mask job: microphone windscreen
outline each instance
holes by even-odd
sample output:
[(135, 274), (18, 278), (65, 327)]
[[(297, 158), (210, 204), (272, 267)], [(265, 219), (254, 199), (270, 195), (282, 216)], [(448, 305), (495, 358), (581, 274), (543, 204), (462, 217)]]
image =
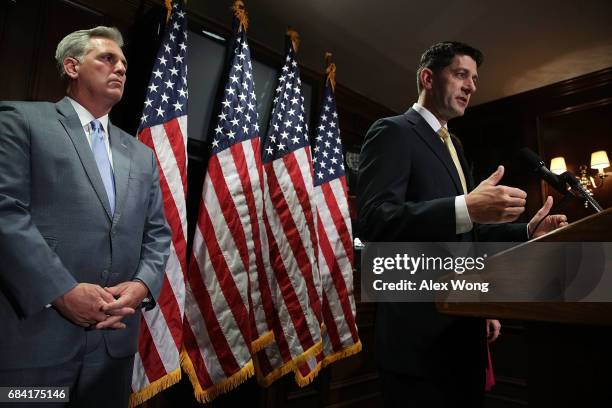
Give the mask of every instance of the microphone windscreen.
[(521, 149), (520, 154), (522, 158), (528, 165), (531, 170), (535, 170), (540, 167), (544, 164), (543, 160), (534, 152), (530, 149), (525, 147)]

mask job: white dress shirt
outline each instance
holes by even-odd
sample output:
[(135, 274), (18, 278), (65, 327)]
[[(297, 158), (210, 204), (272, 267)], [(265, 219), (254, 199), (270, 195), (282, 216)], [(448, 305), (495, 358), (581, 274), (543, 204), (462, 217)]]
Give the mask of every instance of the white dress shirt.
[(92, 142), (92, 134), (93, 130), (90, 123), (95, 119), (99, 120), (102, 126), (102, 130), (104, 137), (104, 142), (108, 155), (110, 163), (112, 169), (114, 169), (113, 164), (112, 156), (112, 152), (110, 146), (110, 141), (108, 135), (108, 114), (98, 118), (96, 118), (80, 104), (72, 98), (68, 97), (68, 99), (74, 108), (78, 116), (85, 133), (87, 137), (88, 142), (91, 148)]

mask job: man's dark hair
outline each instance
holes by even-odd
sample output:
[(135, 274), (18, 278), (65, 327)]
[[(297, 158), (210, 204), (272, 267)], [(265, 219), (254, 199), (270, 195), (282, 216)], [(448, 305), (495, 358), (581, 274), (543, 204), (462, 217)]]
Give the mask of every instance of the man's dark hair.
[(416, 75), (417, 75), (417, 89), (420, 94), (423, 85), (420, 82), (420, 74), (424, 68), (431, 69), (434, 73), (450, 65), (456, 55), (466, 55), (472, 58), (476, 63), (478, 68), (482, 63), (484, 58), (481, 51), (464, 43), (452, 41), (444, 41), (433, 45), (422, 54)]

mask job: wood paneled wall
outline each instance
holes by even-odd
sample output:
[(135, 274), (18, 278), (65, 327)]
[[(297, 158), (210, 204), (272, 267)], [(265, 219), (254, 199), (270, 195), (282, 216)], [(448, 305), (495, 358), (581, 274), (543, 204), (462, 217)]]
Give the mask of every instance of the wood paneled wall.
[[(125, 52), (130, 64), (124, 98), (111, 112), (113, 122), (133, 134), (137, 128), (147, 85), (160, 38), (159, 27), (166, 15), (161, 1), (96, 0), (0, 0), (0, 51), (4, 57), (0, 70), (3, 85), (0, 91), (0, 100), (36, 100), (55, 101), (64, 96), (64, 86), (59, 79), (53, 58), (55, 47), (62, 37), (75, 30), (100, 25), (117, 26), (124, 35), (126, 42)], [(322, 371), (317, 380), (305, 388), (298, 388), (290, 374), (266, 389), (259, 387), (253, 378), (233, 391), (220, 397), (208, 406), (219, 407), (251, 406), (270, 407), (319, 407), (336, 406), (371, 407), (379, 401), (379, 388), (373, 357), (373, 327), (374, 305), (362, 304), (358, 300), (357, 321), (363, 345), (363, 352), (335, 363)], [(369, 125), (377, 118), (394, 114), (391, 110), (375, 103), (339, 84), (336, 90), (343, 144), (354, 149), (358, 148)], [(190, 232), (193, 233), (206, 162), (206, 146), (196, 140), (189, 140), (188, 147), (189, 160), (188, 199)], [(202, 406), (193, 397), (192, 388), (186, 377), (181, 382), (146, 403), (146, 407)], [(301, 67), (302, 79), (314, 84), (313, 113), (318, 112), (323, 82), (323, 55), (320, 73)], [(283, 56), (272, 51), (263, 44), (252, 41), (251, 46), (253, 57), (278, 68), (282, 66)], [(230, 35), (230, 14), (226, 27), (210, 21), (204, 16), (190, 13), (190, 26)], [(359, 291), (359, 275), (355, 277), (357, 295)], [(341, 82), (342, 67), (338, 67)]]
[[(612, 154), (612, 67), (579, 77), (474, 107), (468, 110), (465, 116), (452, 120), (449, 126), (463, 142), (469, 160), (473, 165), (473, 173), (476, 180), (482, 180), (492, 173), (498, 164), (506, 165), (506, 173), (502, 183), (523, 188), (528, 194), (527, 210), (524, 219), (533, 215), (540, 207), (546, 195), (552, 195), (556, 201), (560, 196), (537, 178), (517, 156), (521, 147), (529, 147), (540, 155), (549, 167), (551, 157), (565, 156), (569, 171), (577, 175), (580, 163), (590, 166), (590, 152), (597, 150), (607, 150), (608, 154)], [(603, 188), (595, 190), (595, 197), (604, 208), (612, 206), (612, 181), (608, 178)], [(564, 210), (571, 222), (593, 213), (584, 208), (581, 202), (573, 201)], [(612, 168), (606, 170), (611, 173)]]
[[(549, 167), (551, 157), (565, 156), (569, 171), (577, 174), (579, 164), (590, 165), (590, 152), (597, 150), (607, 150), (608, 154), (612, 154), (612, 67), (576, 78), (474, 107), (468, 110), (465, 116), (451, 121), (449, 127), (462, 140), (476, 180), (482, 180), (489, 176), (500, 163), (507, 168), (502, 183), (522, 188), (528, 193), (527, 208), (522, 220), (527, 221), (541, 206), (546, 196), (551, 194), (557, 202), (561, 196), (542, 182), (526, 166), (518, 156), (519, 149), (526, 146), (538, 153)], [(517, 321), (503, 321), (502, 326), (502, 335), (491, 349), (498, 384), (487, 396), (487, 407), (525, 407), (529, 398), (529, 387), (547, 383), (546, 375), (529, 368), (529, 362), (534, 355), (551, 346), (538, 343), (536, 333), (542, 330), (538, 325)], [(569, 203), (562, 211), (572, 222), (594, 212), (590, 209), (585, 209), (582, 202), (576, 200)], [(595, 197), (605, 209), (612, 205), (612, 181), (610, 176), (602, 188), (595, 190)], [(564, 358), (563, 353), (559, 353), (557, 363), (551, 361), (551, 365), (562, 364), (579, 367), (580, 362)], [(559, 344), (567, 344), (567, 338), (559, 338)]]
[[(526, 170), (515, 155), (521, 147), (527, 146), (539, 153), (548, 162), (556, 155), (564, 155), (572, 172), (582, 163), (588, 164), (590, 151), (604, 149), (612, 153), (612, 68), (469, 109), (466, 115), (451, 122), (450, 127), (463, 141), (476, 180), (485, 179), (499, 163), (507, 166), (503, 183), (524, 188), (529, 194), (527, 214), (534, 214), (549, 190)], [(63, 96), (63, 86), (58, 79), (53, 60), (53, 51), (58, 41), (66, 34), (77, 29), (101, 24), (118, 26), (126, 36), (130, 71), (124, 99), (112, 112), (113, 121), (132, 133), (136, 128), (154, 55), (158, 46), (158, 28), (164, 17), (162, 1), (42, 0), (0, 0), (0, 52), (5, 62), (0, 65), (0, 77), (4, 80), (0, 95), (1, 100), (56, 100)], [(313, 384), (301, 389), (295, 385), (290, 374), (267, 389), (261, 389), (252, 378), (234, 391), (215, 400), (210, 406), (220, 407), (256, 404), (260, 407), (370, 407), (381, 403), (373, 349), (374, 305), (358, 302), (358, 324), (363, 345), (363, 352), (334, 364), (324, 370)], [(523, 322), (504, 322), (503, 336), (492, 349), (497, 371), (498, 385), (488, 399), (489, 407), (517, 407), (525, 404), (528, 382), (528, 330)], [(357, 151), (369, 126), (378, 118), (396, 113), (340, 85), (336, 91), (343, 143), (348, 150)], [(189, 143), (189, 219), (192, 226), (197, 209), (206, 159), (206, 147), (192, 139)], [(201, 406), (193, 399), (191, 385), (186, 379), (147, 403), (148, 407)], [(251, 45), (255, 57), (273, 65), (281, 66), (283, 56), (254, 41)], [(231, 26), (220, 26), (199, 15), (190, 15), (190, 23), (207, 26), (210, 30), (228, 34)], [(606, 207), (612, 205), (612, 179), (596, 193), (596, 198)], [(321, 73), (302, 68), (302, 77), (322, 87), (322, 66)], [(565, 209), (571, 220), (587, 214), (579, 202)], [(355, 293), (359, 295), (359, 273), (355, 277)], [(317, 104), (321, 92), (314, 98)]]

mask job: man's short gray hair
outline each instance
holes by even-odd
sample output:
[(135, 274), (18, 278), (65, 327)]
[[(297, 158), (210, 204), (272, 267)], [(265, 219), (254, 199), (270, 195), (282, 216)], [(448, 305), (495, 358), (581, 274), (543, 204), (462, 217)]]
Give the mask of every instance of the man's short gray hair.
[(91, 45), (89, 41), (92, 37), (99, 37), (113, 40), (119, 47), (123, 47), (123, 38), (119, 30), (114, 27), (100, 26), (85, 30), (80, 30), (70, 33), (61, 40), (56, 48), (55, 57), (58, 69), (62, 78), (66, 75), (63, 64), (65, 58), (70, 57), (74, 58), (81, 62), (86, 54), (90, 51)]

